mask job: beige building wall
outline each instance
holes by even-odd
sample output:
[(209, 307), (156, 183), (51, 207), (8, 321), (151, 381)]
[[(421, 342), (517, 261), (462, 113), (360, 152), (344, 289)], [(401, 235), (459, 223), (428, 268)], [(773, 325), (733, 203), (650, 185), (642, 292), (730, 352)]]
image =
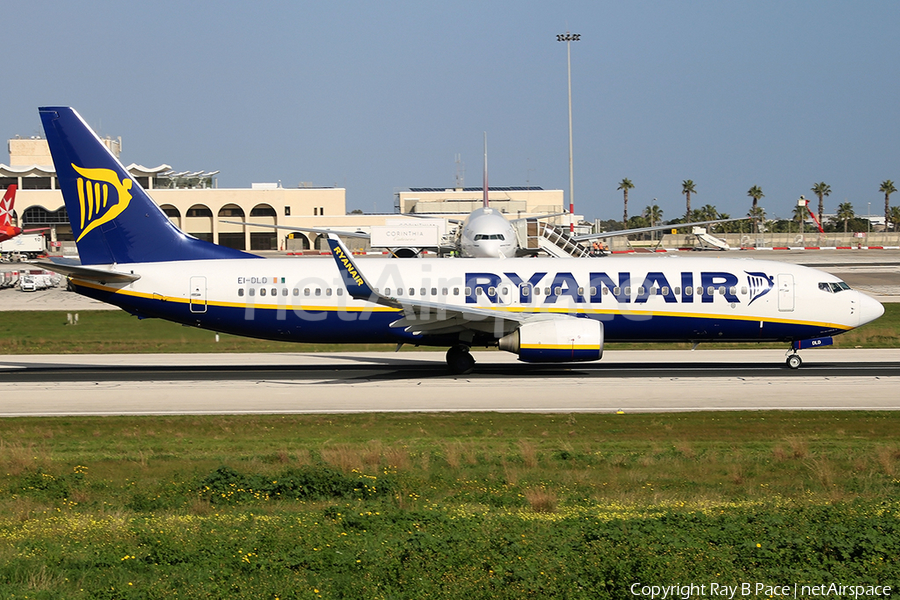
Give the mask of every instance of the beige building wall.
[[(190, 234), (219, 243), (221, 233), (243, 235), (245, 249), (252, 249), (251, 233), (272, 233), (272, 229), (229, 224), (221, 221), (239, 221), (275, 225), (306, 227), (325, 227), (338, 222), (348, 227), (348, 221), (359, 222), (361, 215), (345, 216), (345, 188), (247, 189), (219, 189), (156, 189), (148, 192), (176, 226)], [(29, 207), (40, 207), (52, 213), (65, 207), (60, 190), (19, 190), (16, 200), (16, 211), (20, 219)], [(66, 223), (53, 224), (51, 241), (65, 241), (73, 239), (70, 226)], [(290, 232), (277, 232), (275, 239), (282, 240)], [(314, 235), (309, 245), (314, 245)]]
[[(16, 138), (8, 140), (8, 148), (10, 159), (10, 167), (26, 167), (35, 165), (49, 167), (53, 165), (52, 157), (50, 153), (47, 139), (36, 138)], [(121, 153), (121, 138), (115, 139), (107, 137), (101, 141), (118, 157)]]
[[(468, 190), (448, 189), (440, 191), (403, 191), (398, 193), (395, 204), (402, 213), (453, 215), (465, 215), (483, 205), (483, 190)], [(489, 190), (489, 205), (512, 218), (531, 216), (565, 211), (563, 190)]]

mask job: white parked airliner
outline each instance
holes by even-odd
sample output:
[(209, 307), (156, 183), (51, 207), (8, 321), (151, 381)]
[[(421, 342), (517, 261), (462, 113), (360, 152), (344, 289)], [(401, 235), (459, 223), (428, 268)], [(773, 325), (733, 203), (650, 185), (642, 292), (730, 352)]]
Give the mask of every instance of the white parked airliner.
[(141, 318), (156, 317), (215, 331), (267, 339), (304, 342), (387, 342), (449, 347), (446, 361), (454, 373), (472, 370), (471, 346), (498, 346), (529, 362), (563, 362), (601, 359), (604, 342), (635, 341), (667, 342), (782, 341), (791, 346), (787, 362), (793, 369), (801, 365), (797, 349), (831, 344), (831, 337), (874, 320), (884, 313), (881, 304), (825, 272), (786, 263), (754, 260), (698, 257), (607, 257), (603, 259), (354, 259), (335, 237), (330, 240), (333, 258), (264, 258), (201, 241), (178, 230), (73, 109), (65, 106), (39, 109), (82, 262), (81, 266), (45, 265), (69, 276), (71, 286), (79, 293), (120, 307)]

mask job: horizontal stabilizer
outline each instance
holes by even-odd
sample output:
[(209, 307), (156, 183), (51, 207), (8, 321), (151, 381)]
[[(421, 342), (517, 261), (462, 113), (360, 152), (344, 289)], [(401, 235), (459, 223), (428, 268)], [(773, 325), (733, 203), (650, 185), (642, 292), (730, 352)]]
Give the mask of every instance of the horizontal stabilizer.
[(102, 284), (111, 283), (128, 283), (140, 279), (140, 276), (132, 273), (124, 273), (79, 265), (60, 264), (50, 261), (41, 261), (39, 260), (28, 263), (54, 272), (81, 280), (98, 282)]

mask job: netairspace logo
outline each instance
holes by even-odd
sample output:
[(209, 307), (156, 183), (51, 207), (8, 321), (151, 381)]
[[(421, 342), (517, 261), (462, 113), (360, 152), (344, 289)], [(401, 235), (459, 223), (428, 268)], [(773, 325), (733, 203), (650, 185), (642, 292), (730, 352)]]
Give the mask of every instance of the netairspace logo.
[(629, 589), (632, 596), (657, 600), (688, 600), (692, 598), (719, 598), (731, 600), (738, 598), (756, 597), (777, 598), (808, 598), (817, 597), (840, 598), (874, 598), (891, 597), (892, 587), (866, 584), (862, 585), (858, 584), (854, 585), (833, 583), (776, 585), (765, 583), (751, 583), (745, 582), (733, 585), (716, 583), (700, 584), (674, 584), (665, 586), (646, 584), (638, 582), (631, 585)]

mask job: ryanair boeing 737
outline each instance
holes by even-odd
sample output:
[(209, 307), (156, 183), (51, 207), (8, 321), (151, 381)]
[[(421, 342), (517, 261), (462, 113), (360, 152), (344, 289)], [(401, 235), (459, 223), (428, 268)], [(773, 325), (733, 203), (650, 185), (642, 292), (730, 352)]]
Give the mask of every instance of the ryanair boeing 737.
[(81, 266), (42, 265), (67, 275), (74, 291), (119, 307), (141, 318), (155, 317), (220, 332), (267, 339), (303, 342), (387, 342), (449, 347), (446, 360), (453, 373), (469, 372), (475, 363), (468, 350), (474, 346), (498, 346), (527, 362), (561, 362), (599, 360), (606, 341), (692, 342), (723, 341), (780, 341), (790, 345), (787, 363), (792, 369), (800, 366), (799, 348), (829, 345), (832, 337), (882, 316), (883, 306), (830, 274), (797, 265), (743, 259), (668, 257), (609, 257), (602, 259), (434, 259), (404, 260), (373, 258), (356, 261), (336, 237), (330, 238), (333, 260), (288, 258), (266, 259), (199, 240), (178, 230), (71, 107), (39, 108), (81, 260)]

